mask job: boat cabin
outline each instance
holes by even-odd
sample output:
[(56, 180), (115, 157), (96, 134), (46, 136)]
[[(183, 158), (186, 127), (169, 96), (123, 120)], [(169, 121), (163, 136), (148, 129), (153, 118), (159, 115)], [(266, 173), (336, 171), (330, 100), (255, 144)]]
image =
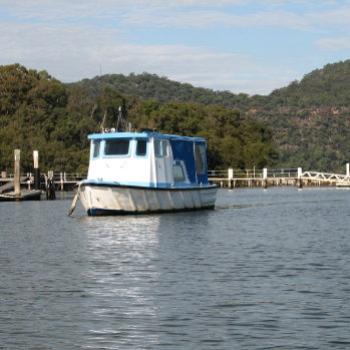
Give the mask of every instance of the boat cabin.
[(88, 135), (91, 141), (90, 160), (88, 174), (88, 180), (100, 183), (115, 183), (128, 186), (157, 187), (192, 187), (208, 185), (207, 166), (207, 147), (205, 139), (198, 137), (188, 137), (163, 134), (155, 132), (113, 132)]

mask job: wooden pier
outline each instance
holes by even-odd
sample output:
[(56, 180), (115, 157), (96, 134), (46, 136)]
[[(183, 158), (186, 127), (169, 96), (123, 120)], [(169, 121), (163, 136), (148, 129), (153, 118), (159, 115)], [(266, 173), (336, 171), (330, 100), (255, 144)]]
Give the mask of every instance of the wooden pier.
[[(245, 169), (247, 170), (229, 168), (225, 170), (208, 170), (209, 180), (221, 187), (226, 188), (235, 188), (246, 187), (250, 188), (259, 187), (264, 188), (278, 186), (295, 186), (299, 187), (318, 186), (350, 187), (350, 180), (349, 165), (347, 164), (345, 174), (341, 174), (313, 171), (304, 171), (300, 168), (282, 169)], [(43, 189), (47, 184), (47, 180), (51, 178), (55, 190), (60, 191), (69, 191), (74, 189), (78, 183), (86, 177), (85, 174), (60, 172), (49, 171), (47, 174), (42, 174), (42, 179), (41, 184)], [(34, 173), (21, 174), (20, 181), (21, 187), (30, 190), (34, 187)], [(0, 172), (0, 186), (3, 185), (11, 186), (14, 180), (14, 175)]]
[(38, 188), (33, 189), (29, 188), (25, 190), (21, 190), (21, 183), (20, 162), (20, 158), (21, 153), (19, 149), (14, 150), (14, 172), (13, 179), (0, 187), (0, 201), (13, 201), (36, 200), (40, 200), (41, 198), (42, 191)]
[[(46, 174), (42, 174), (42, 179), (40, 185), (44, 188), (48, 179), (52, 179), (55, 189), (61, 191), (68, 191), (74, 189), (78, 182), (85, 178), (86, 176), (78, 173), (74, 173), (58, 172), (50, 171)], [(35, 178), (33, 173), (22, 173), (20, 183), (22, 188), (33, 189), (34, 185)], [(2, 171), (0, 179), (0, 186), (3, 185), (8, 184), (14, 181), (14, 174), (8, 174)]]
[(243, 170), (230, 168), (226, 170), (211, 170), (208, 172), (209, 180), (221, 187), (233, 188), (240, 187), (260, 187), (265, 188), (273, 186), (295, 186), (300, 188), (309, 186), (325, 186), (350, 187), (350, 180), (349, 163), (346, 166), (346, 173), (342, 174), (314, 171), (303, 171), (302, 168), (280, 169), (251, 169)]

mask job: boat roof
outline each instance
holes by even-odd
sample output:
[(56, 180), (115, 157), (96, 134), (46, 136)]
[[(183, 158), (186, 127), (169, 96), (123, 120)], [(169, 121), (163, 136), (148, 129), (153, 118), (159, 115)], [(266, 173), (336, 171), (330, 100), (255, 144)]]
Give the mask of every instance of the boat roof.
[(147, 139), (151, 137), (159, 139), (164, 139), (182, 141), (201, 142), (203, 143), (207, 141), (201, 137), (193, 137), (176, 135), (159, 133), (160, 132), (146, 131), (142, 131), (140, 132), (115, 132), (97, 133), (88, 135), (88, 140), (96, 140), (115, 139), (119, 138), (120, 139), (128, 139), (147, 138)]

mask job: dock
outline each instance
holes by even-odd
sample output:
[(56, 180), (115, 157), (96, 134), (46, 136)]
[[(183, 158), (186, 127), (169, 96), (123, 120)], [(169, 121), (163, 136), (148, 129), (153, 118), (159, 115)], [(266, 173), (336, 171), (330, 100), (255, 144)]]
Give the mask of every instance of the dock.
[[(314, 171), (303, 171), (302, 168), (274, 169), (262, 168), (264, 169), (230, 169), (208, 170), (208, 176), (210, 181), (223, 188), (263, 188), (279, 186), (314, 187), (350, 187), (350, 174), (347, 163), (346, 174)], [(46, 174), (42, 174), (41, 180), (38, 186), (43, 189), (47, 188), (47, 180), (51, 179), (55, 191), (73, 191), (77, 184), (86, 177), (85, 174), (56, 171), (51, 170)], [(21, 188), (30, 191), (35, 187), (35, 178), (33, 173), (22, 173), (20, 177), (20, 182)], [(8, 191), (13, 189), (14, 174), (8, 174), (5, 172), (1, 172), (0, 181), (0, 195), (3, 193), (1, 188), (6, 188)]]
[[(24, 190), (21, 187), (21, 183), (25, 178), (21, 176), (20, 168), (21, 153), (19, 149), (14, 150), (14, 173), (12, 179), (6, 183), (0, 186), (0, 201), (13, 201), (36, 200), (40, 200), (41, 198), (42, 191), (36, 186), (38, 182), (37, 179), (34, 179), (34, 189), (29, 188)], [(34, 169), (38, 168), (38, 152), (34, 150)]]
[(33, 190), (27, 191), (29, 190), (25, 190), (20, 193), (21, 194), (17, 194), (14, 192), (8, 192), (0, 194), (0, 202), (3, 201), (20, 201), (35, 200), (39, 200), (41, 199), (42, 191), (40, 190)]
[[(61, 191), (71, 191), (76, 187), (77, 183), (85, 178), (85, 175), (77, 173), (73, 173), (59, 172), (50, 171), (46, 174), (41, 174), (43, 175), (40, 182), (40, 187), (45, 189), (46, 185), (47, 179), (52, 179), (55, 189)], [(25, 188), (30, 190), (34, 187), (35, 181), (34, 174), (30, 172), (28, 173), (22, 173), (20, 182), (21, 188)], [(3, 172), (1, 177), (0, 175), (0, 195), (1, 193), (1, 188), (4, 186), (14, 187), (13, 186), (14, 175)]]
[(210, 181), (221, 187), (231, 188), (248, 187), (260, 187), (265, 188), (273, 186), (295, 186), (300, 188), (305, 187), (327, 186), (340, 187), (350, 187), (350, 178), (349, 163), (346, 163), (346, 174), (314, 171), (303, 171), (302, 168), (278, 169), (270, 169), (266, 168), (260, 169), (248, 169), (244, 170), (231, 168), (224, 170), (209, 170), (208, 174)]

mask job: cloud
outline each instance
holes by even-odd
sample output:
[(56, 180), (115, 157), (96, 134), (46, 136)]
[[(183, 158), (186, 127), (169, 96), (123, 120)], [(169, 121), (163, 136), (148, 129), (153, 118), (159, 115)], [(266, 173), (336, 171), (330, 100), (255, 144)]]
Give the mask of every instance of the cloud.
[(68, 82), (96, 76), (100, 73), (101, 68), (103, 74), (112, 73), (123, 73), (123, 74), (148, 72), (166, 76), (172, 79), (210, 88), (250, 93), (267, 93), (273, 89), (293, 79), (293, 75), (286, 76), (283, 66), (276, 72), (276, 67), (267, 68), (255, 61), (252, 57), (240, 54), (218, 52), (198, 47), (190, 47), (182, 45), (145, 45), (126, 43), (118, 31), (108, 28), (96, 31), (94, 27), (84, 26), (57, 26), (25, 24), (9, 26), (4, 23), (0, 25), (0, 30), (3, 34), (0, 38), (0, 47), (1, 53), (0, 64), (7, 64), (18, 62), (28, 67), (40, 70), (44, 69), (54, 76), (63, 81)]
[(349, 50), (350, 48), (350, 37), (339, 37), (335, 38), (324, 38), (320, 39), (316, 42), (316, 46), (321, 49), (323, 50), (330, 51), (336, 51)]
[[(192, 28), (201, 29), (246, 28), (250, 30), (258, 28), (285, 28), (297, 31), (310, 31), (330, 37), (316, 41), (317, 48), (325, 50), (349, 49), (347, 35), (335, 33), (334, 27), (349, 32), (350, 14), (350, 1), (282, 0), (168, 0), (85, 0), (81, 2), (68, 0), (1, 0), (0, 21), (0, 64), (5, 64), (18, 62), (35, 69), (47, 69), (49, 73), (66, 82), (96, 76), (102, 67), (102, 73), (141, 73), (145, 71), (167, 76), (172, 79), (216, 89), (227, 89), (235, 92), (266, 93), (291, 81), (301, 75), (300, 71), (286, 71), (288, 57), (269, 58), (267, 53), (269, 48), (267, 43), (264, 53), (260, 51), (256, 58), (244, 53), (225, 52), (226, 47), (213, 45), (208, 38), (208, 45), (217, 48), (213, 49), (181, 45), (185, 27), (189, 36)], [(172, 42), (181, 43), (176, 45), (165, 45), (157, 44), (157, 38), (150, 38), (151, 33), (159, 33), (164, 27), (173, 29), (173, 37), (177, 35), (176, 29), (181, 29), (181, 33)], [(146, 45), (137, 40), (141, 29), (145, 29), (145, 37), (155, 45)], [(127, 41), (125, 37), (132, 38), (133, 42)], [(290, 62), (289, 67), (298, 65)], [(266, 55), (265, 61), (259, 60)], [(155, 31), (146, 32), (150, 28)]]
[[(176, 0), (169, 1), (159, 0), (98, 0), (85, 0), (81, 2), (66, 0), (49, 1), (45, 0), (2, 0), (2, 10), (18, 20), (31, 20), (55, 22), (70, 21), (76, 22), (83, 21), (99, 21), (99, 25), (112, 21), (119, 24), (125, 24), (168, 27), (203, 27), (214, 25), (237, 27), (280, 27), (304, 30), (319, 28), (325, 25), (348, 25), (350, 21), (350, 4), (348, 0), (339, 1), (325, 0), (321, 2), (314, 0), (266, 0), (262, 1), (250, 0)], [(296, 3), (301, 11), (295, 11), (291, 10)], [(237, 12), (238, 8), (245, 11)]]
[(12, 15), (22, 19), (35, 19), (43, 21), (75, 19), (75, 20), (90, 19), (116, 19), (122, 14), (133, 10), (144, 11), (151, 9), (155, 11), (161, 10), (171, 12), (174, 8), (181, 9), (185, 9), (189, 7), (198, 8), (209, 6), (220, 7), (224, 5), (235, 5), (247, 2), (243, 0), (178, 0), (166, 2), (162, 0), (100, 0), (97, 2), (94, 0), (85, 0), (81, 2), (66, 0), (49, 1), (45, 0), (2, 0), (2, 7), (8, 11)]
[[(346, 27), (350, 30), (350, 1), (341, 2), (329, 1), (318, 3), (318, 6), (312, 6), (313, 1), (306, 2), (302, 1), (265, 0), (266, 7), (263, 11), (259, 6), (255, 7), (249, 6), (249, 0), (244, 6), (240, 6), (246, 10), (242, 12), (236, 11), (233, 7), (229, 8), (220, 6), (207, 8), (198, 6), (185, 11), (181, 8), (175, 9), (171, 11), (166, 7), (132, 8), (120, 18), (127, 23), (140, 26), (143, 25), (165, 27), (192, 27), (205, 28), (209, 26), (217, 26), (255, 28), (267, 27), (284, 28), (296, 30), (319, 31), (327, 28)], [(288, 9), (286, 5), (292, 3), (299, 3), (299, 11)]]
[(209, 26), (242, 27), (252, 28), (257, 27), (284, 27), (302, 30), (310, 29), (311, 25), (307, 19), (293, 13), (282, 11), (265, 11), (241, 15), (237, 15), (221, 11), (208, 10), (180, 12), (170, 13), (162, 9), (162, 11), (150, 9), (141, 11), (139, 10), (131, 11), (121, 17), (127, 24), (138, 25), (145, 25), (165, 27), (179, 27), (177, 28), (190, 27), (205, 28)]

